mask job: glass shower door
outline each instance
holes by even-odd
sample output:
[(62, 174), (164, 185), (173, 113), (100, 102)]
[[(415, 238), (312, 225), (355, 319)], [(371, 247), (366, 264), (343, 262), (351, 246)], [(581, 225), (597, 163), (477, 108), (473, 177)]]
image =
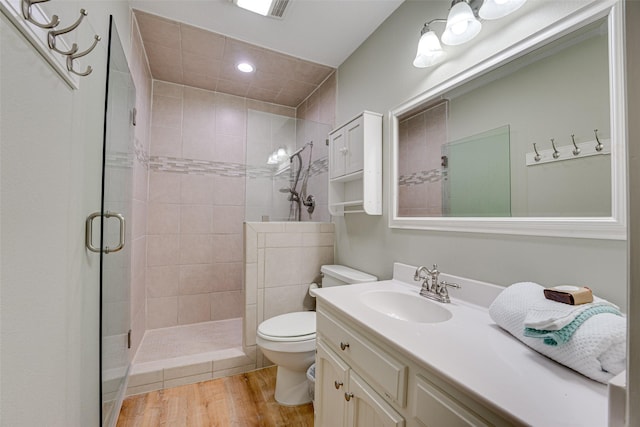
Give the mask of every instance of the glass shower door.
[(101, 374), (102, 426), (115, 426), (123, 396), (129, 367), (130, 327), (130, 297), (131, 263), (130, 229), (126, 225), (131, 217), (132, 203), (135, 109), (135, 88), (115, 25), (112, 17), (110, 24), (103, 157), (102, 209), (100, 214), (102, 235), (100, 252), (101, 288)]

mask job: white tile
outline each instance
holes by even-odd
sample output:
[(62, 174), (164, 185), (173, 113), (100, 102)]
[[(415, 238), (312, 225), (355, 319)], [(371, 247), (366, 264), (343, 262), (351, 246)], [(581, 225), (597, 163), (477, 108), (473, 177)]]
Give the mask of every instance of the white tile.
[(256, 328), (258, 324), (264, 320), (264, 296), (265, 294), (264, 289), (258, 289), (257, 296), (257, 301), (258, 301), (256, 309)]
[(268, 319), (281, 314), (292, 312), (305, 310), (305, 300), (308, 296), (308, 285), (294, 285), (288, 286), (269, 288), (265, 288), (264, 319)]
[(313, 222), (285, 222), (284, 232), (321, 232), (321, 223)]
[(334, 246), (334, 233), (302, 233), (302, 246), (308, 247), (315, 246)]
[(217, 371), (214, 371), (213, 376), (214, 379), (228, 376), (240, 374), (251, 371), (256, 369), (256, 364), (249, 364), (244, 366)]
[(257, 233), (257, 247), (259, 248), (263, 248), (266, 246), (265, 242), (267, 233)]
[(256, 341), (257, 323), (256, 324), (257, 316), (257, 306), (252, 305), (246, 307), (245, 319), (244, 326), (244, 341), (246, 346), (256, 345)]
[(298, 247), (302, 245), (302, 239), (303, 233), (292, 232), (290, 233), (265, 233), (266, 240), (265, 243), (265, 247), (269, 248), (280, 247)]
[(168, 388), (197, 383), (200, 382), (207, 381), (212, 379), (212, 373), (204, 373), (206, 374), (201, 374), (190, 376), (172, 379), (164, 381), (164, 388)]
[(257, 233), (249, 225), (245, 223), (244, 228), (244, 235), (245, 263), (253, 263), (257, 262)]
[(302, 283), (301, 274), (303, 269), (309, 260), (302, 257), (302, 251), (298, 248), (265, 248), (265, 287), (289, 285)]
[(257, 284), (258, 288), (264, 287), (265, 279), (265, 249), (258, 249), (257, 270)]
[(324, 223), (320, 223), (320, 231), (324, 233), (326, 232), (333, 233), (335, 232), (335, 227), (334, 223), (328, 222), (322, 222)]
[(163, 374), (162, 370), (152, 371), (153, 372), (141, 373), (133, 374), (129, 375), (128, 388), (137, 387), (137, 386), (146, 385), (163, 381)]
[(154, 391), (163, 389), (163, 382), (159, 382), (155, 383), (136, 386), (132, 387), (128, 387), (125, 395), (130, 396), (147, 393)]
[(178, 367), (164, 369), (164, 378), (165, 382), (168, 380), (185, 377), (193, 376), (203, 374), (211, 373), (213, 370), (213, 365), (211, 361), (205, 362), (196, 364), (192, 364)]
[(257, 263), (245, 264), (245, 305), (256, 304), (258, 280)]
[(252, 359), (245, 355), (241, 355), (236, 357), (224, 359), (225, 360), (215, 361), (213, 363), (213, 373), (223, 370), (245, 366), (249, 365), (254, 363)]
[(270, 232), (284, 232), (285, 222), (248, 222), (247, 224), (257, 232), (259, 233)]

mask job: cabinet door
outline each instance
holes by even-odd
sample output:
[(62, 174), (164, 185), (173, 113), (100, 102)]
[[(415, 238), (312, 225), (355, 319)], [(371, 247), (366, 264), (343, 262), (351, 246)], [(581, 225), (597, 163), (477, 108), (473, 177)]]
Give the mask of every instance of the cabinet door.
[(345, 399), (349, 399), (347, 406), (347, 426), (352, 427), (404, 427), (405, 423), (404, 418), (396, 411), (361, 378), (356, 374), (352, 370), (349, 374), (349, 386)]
[(419, 421), (421, 426), (432, 427), (442, 426), (453, 427), (472, 427), (489, 426), (490, 424), (486, 422), (461, 404), (445, 392), (420, 375), (416, 375), (414, 418)]
[(340, 427), (345, 425), (346, 417), (346, 406), (345, 393), (349, 368), (347, 364), (326, 347), (320, 340), (317, 344), (316, 367), (315, 400), (316, 417), (315, 424), (318, 427)]
[(347, 150), (346, 143), (346, 135), (343, 128), (331, 134), (329, 138), (330, 142), (330, 160), (329, 164), (330, 178), (333, 179), (345, 175), (345, 158)]
[(355, 120), (347, 124), (344, 130), (346, 143), (345, 144), (346, 150), (344, 151), (345, 163), (345, 174), (351, 174), (363, 170), (364, 166), (364, 117), (360, 116)]

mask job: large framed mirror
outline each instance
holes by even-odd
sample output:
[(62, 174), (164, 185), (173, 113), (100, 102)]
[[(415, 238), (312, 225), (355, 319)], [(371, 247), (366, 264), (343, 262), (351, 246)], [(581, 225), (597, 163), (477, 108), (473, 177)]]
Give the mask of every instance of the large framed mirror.
[(453, 231), (612, 239), (626, 239), (626, 156), (625, 105), (622, 14), (616, 1), (602, 1), (586, 8), (395, 108), (389, 113), (391, 145), (390, 227)]

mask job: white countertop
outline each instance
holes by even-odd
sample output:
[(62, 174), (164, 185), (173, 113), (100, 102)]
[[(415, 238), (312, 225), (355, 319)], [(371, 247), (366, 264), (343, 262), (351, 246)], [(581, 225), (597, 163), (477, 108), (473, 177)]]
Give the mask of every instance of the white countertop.
[[(394, 274), (395, 279), (384, 281), (314, 290), (319, 302), (329, 304), (362, 328), (393, 346), (419, 364), (436, 371), (448, 380), (497, 412), (507, 414), (525, 424), (544, 427), (577, 426), (607, 426), (607, 387), (559, 364), (529, 348), (494, 323), (487, 312), (488, 305), (500, 288), (484, 283), (452, 276), (442, 275), (443, 280), (454, 281), (462, 285), (462, 289), (450, 291), (452, 303), (441, 304), (453, 314), (452, 318), (444, 322), (431, 324), (410, 322), (391, 318), (368, 307), (358, 300), (362, 292), (377, 290), (390, 290), (417, 295), (420, 287), (398, 280), (402, 274)], [(467, 297), (467, 302), (454, 296)], [(472, 304), (469, 300), (481, 305)]]

